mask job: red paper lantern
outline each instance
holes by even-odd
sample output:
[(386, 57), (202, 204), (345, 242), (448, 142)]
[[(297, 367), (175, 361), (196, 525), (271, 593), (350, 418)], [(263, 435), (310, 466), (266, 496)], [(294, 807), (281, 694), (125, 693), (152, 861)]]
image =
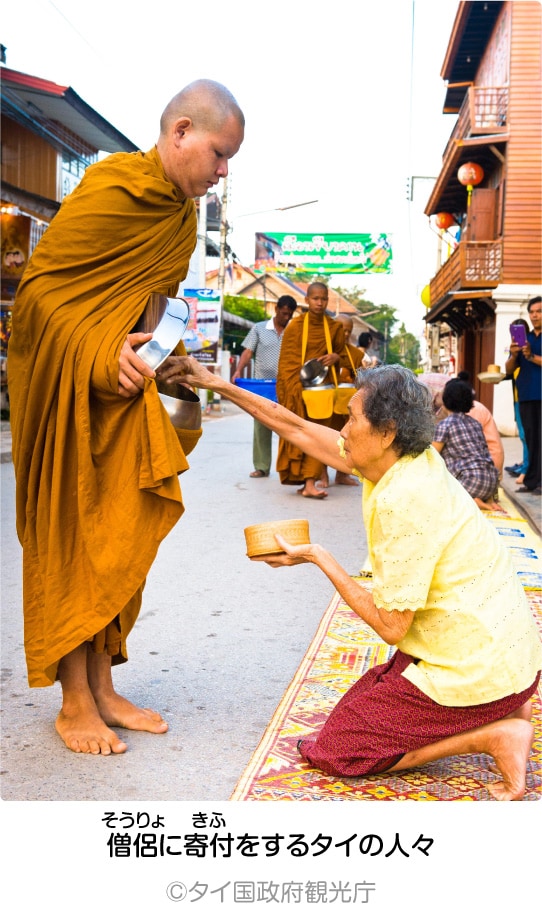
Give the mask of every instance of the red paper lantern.
[(441, 212), (436, 214), (435, 222), (437, 227), (440, 229), (445, 230), (449, 228), (454, 224), (455, 220), (454, 216), (447, 212)]
[(468, 207), (470, 205), (471, 197), (474, 186), (479, 184), (484, 179), (484, 172), (481, 166), (475, 163), (469, 162), (462, 165), (457, 172), (457, 177), (461, 184), (466, 185), (468, 194), (467, 205)]

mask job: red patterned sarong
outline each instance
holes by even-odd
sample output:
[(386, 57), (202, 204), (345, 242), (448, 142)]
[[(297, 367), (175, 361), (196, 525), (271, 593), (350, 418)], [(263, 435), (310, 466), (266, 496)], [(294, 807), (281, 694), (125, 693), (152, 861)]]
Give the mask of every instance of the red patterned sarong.
[(481, 726), (508, 716), (530, 699), (537, 689), (540, 672), (531, 686), (521, 693), (509, 695), (499, 700), (473, 706), (453, 707), (441, 705), (431, 699), (401, 674), (414, 659), (398, 650), (387, 663), (373, 668), (363, 675), (341, 699), (332, 712), (315, 740), (304, 739), (298, 743), (298, 750), (310, 764), (331, 775), (344, 776), (358, 776), (387, 771), (397, 763), (405, 753), (419, 749), (431, 743)]

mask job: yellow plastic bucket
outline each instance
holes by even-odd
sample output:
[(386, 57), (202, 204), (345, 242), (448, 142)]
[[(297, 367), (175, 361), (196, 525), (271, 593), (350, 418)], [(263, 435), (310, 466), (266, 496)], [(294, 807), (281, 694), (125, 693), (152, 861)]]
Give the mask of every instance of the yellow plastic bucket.
[(302, 394), (308, 417), (314, 420), (326, 420), (332, 416), (335, 398), (335, 387), (327, 385), (303, 389)]
[(350, 400), (357, 391), (356, 387), (352, 384), (340, 384), (336, 387), (335, 394), (334, 413), (342, 415), (349, 415), (348, 404)]

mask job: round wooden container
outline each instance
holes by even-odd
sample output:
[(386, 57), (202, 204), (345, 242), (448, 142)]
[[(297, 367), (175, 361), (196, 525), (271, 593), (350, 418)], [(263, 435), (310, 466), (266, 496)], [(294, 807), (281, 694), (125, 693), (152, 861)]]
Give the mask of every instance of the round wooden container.
[(249, 526), (244, 529), (248, 557), (260, 555), (279, 553), (283, 551), (278, 545), (274, 536), (278, 532), (290, 543), (296, 545), (310, 543), (308, 520), (298, 519), (300, 520), (291, 519), (280, 521), (272, 521)]

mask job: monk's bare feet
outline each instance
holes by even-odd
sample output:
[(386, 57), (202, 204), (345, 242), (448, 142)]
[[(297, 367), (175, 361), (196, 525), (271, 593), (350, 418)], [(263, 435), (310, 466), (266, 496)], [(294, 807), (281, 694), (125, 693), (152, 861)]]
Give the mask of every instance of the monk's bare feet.
[(106, 725), (121, 727), (128, 729), (156, 733), (164, 733), (168, 731), (168, 723), (162, 718), (160, 714), (150, 709), (138, 707), (130, 701), (113, 691), (109, 695), (96, 696), (96, 704), (100, 714)]
[(355, 486), (359, 486), (359, 481), (353, 477), (345, 473), (341, 472), (336, 472), (335, 485)]
[(55, 728), (67, 747), (73, 752), (100, 755), (121, 754), (127, 750), (127, 745), (109, 728), (95, 707), (82, 707), (76, 708), (68, 707), (68, 713), (62, 708), (55, 722)]
[(492, 724), (492, 735), (487, 751), (494, 758), (496, 767), (502, 776), (502, 780), (490, 783), (486, 786), (490, 794), (497, 800), (505, 801), (521, 800), (525, 794), (526, 780), (525, 781), (527, 763), (530, 753), (534, 735), (533, 726), (523, 718), (507, 718)]

